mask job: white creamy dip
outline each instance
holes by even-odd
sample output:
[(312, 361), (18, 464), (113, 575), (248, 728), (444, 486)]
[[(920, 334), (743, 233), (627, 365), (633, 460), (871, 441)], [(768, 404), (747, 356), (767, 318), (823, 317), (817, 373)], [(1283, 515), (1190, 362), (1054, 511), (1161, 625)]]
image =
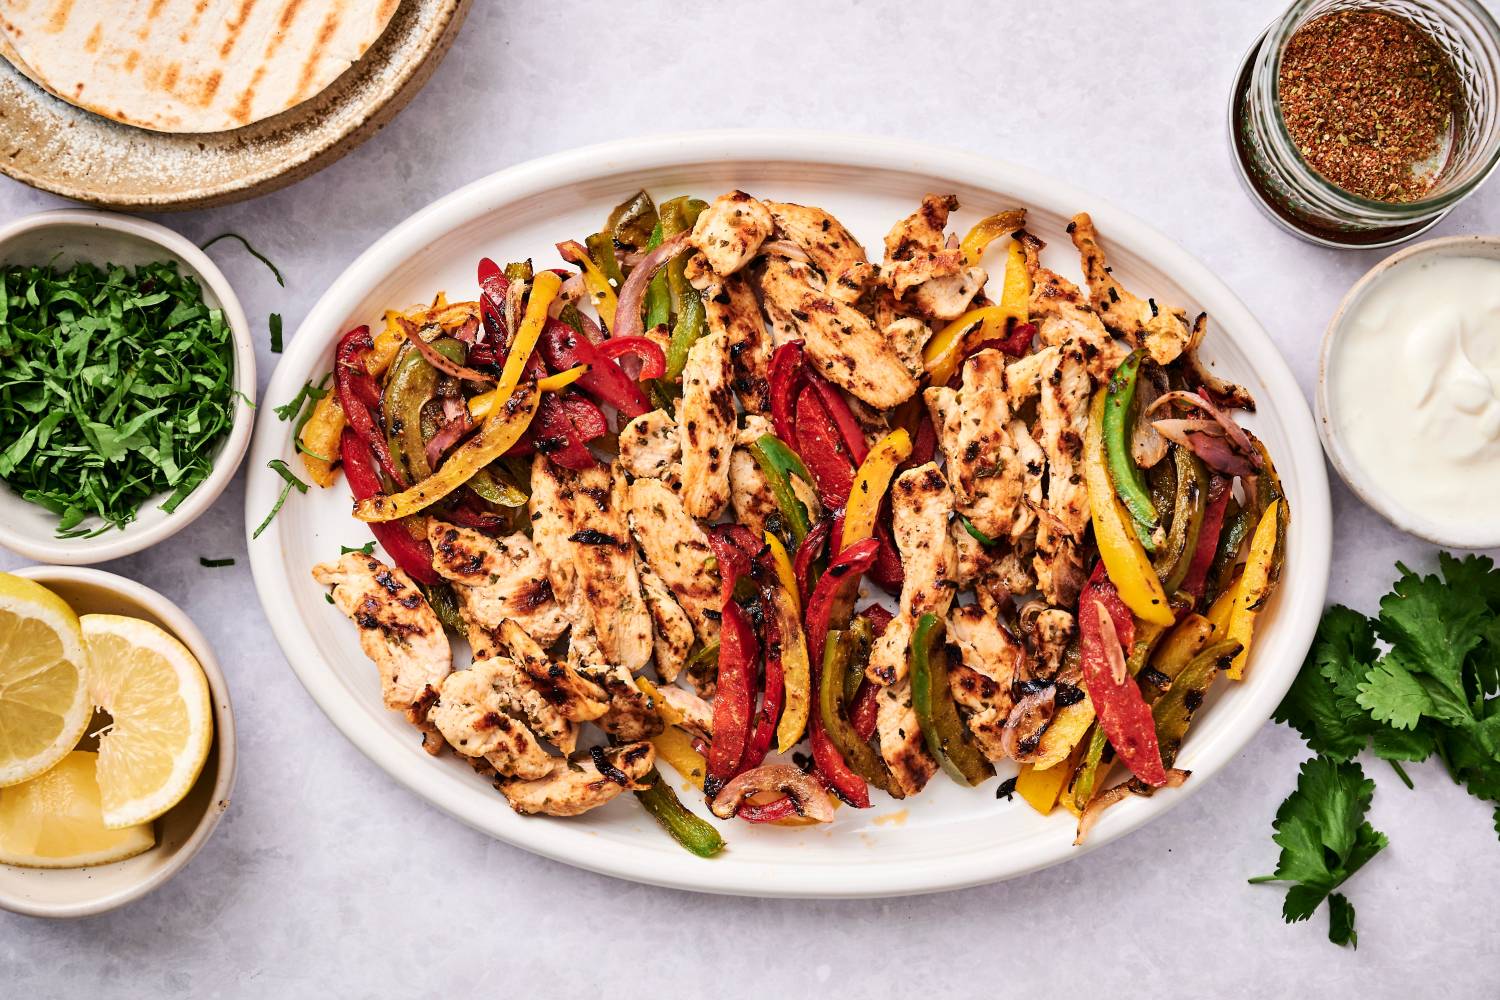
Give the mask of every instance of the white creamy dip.
[(1327, 365), (1329, 416), (1350, 457), (1382, 492), (1431, 526), (1467, 534), (1488, 525), (1500, 526), (1500, 259), (1432, 255), (1410, 259), (1388, 269), (1353, 307)]

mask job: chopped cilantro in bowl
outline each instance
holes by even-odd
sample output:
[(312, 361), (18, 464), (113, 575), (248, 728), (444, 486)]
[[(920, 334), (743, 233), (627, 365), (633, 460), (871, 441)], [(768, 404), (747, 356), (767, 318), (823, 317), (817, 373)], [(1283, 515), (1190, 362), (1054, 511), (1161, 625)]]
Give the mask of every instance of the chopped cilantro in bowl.
[(238, 470), (251, 435), (256, 391), (255, 341), (236, 293), (214, 262), (190, 240), (155, 222), (96, 210), (62, 209), (0, 222), (0, 545), (42, 563), (82, 565), (136, 553), (181, 530), (210, 508)]

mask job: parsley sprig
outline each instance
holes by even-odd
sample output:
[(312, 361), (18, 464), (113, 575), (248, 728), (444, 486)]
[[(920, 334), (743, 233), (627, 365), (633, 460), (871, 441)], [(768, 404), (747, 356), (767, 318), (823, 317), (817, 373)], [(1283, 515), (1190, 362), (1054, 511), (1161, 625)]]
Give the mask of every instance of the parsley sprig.
[[(0, 269), (0, 438), (0, 476), (24, 498), (57, 514), (59, 537), (90, 535), (131, 523), (143, 503), (156, 494), (169, 494), (159, 507), (170, 513), (210, 474), (216, 447), (232, 425), (234, 397), (232, 337), (221, 311), (207, 307), (197, 281), (178, 272), (174, 263), (146, 264), (133, 270), (79, 263), (64, 272), (47, 265)], [(99, 527), (83, 524), (92, 515), (105, 522)]]
[[(1304, 779), (1278, 812), (1276, 841), (1284, 848), (1276, 876), (1299, 883), (1289, 893), (1284, 914), (1289, 922), (1306, 918), (1324, 897), (1330, 897), (1330, 938), (1339, 944), (1355, 943), (1353, 906), (1344, 897), (1328, 894), (1385, 844), (1383, 835), (1349, 841), (1346, 833), (1362, 820), (1374, 783), (1366, 781), (1354, 758), (1366, 749), (1391, 764), (1408, 788), (1413, 784), (1399, 763), (1438, 757), (1454, 780), (1477, 797), (1496, 803), (1495, 828), (1500, 834), (1500, 572), (1489, 557), (1470, 555), (1462, 559), (1439, 553), (1439, 573), (1424, 576), (1398, 563), (1400, 576), (1372, 619), (1341, 605), (1327, 610), (1305, 663), (1274, 717), (1299, 731), (1318, 757), (1304, 766)], [(1285, 834), (1284, 821), (1335, 831), (1347, 850), (1310, 836)]]

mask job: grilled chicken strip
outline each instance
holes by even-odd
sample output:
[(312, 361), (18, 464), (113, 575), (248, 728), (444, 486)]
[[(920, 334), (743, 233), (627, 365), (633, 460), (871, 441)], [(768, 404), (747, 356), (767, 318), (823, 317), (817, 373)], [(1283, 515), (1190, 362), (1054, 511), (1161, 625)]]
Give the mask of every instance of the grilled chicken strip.
[(691, 620), (672, 595), (670, 590), (641, 557), (637, 566), (637, 572), (641, 581), (643, 593), (655, 627), (654, 649), (656, 670), (663, 681), (670, 683), (679, 675), (689, 656), (695, 639), (695, 632)]
[(948, 618), (947, 638), (960, 650), (962, 663), (949, 666), (950, 690), (957, 703), (968, 712), (965, 722), (981, 751), (991, 762), (1005, 758), (1002, 737), (1012, 708), (1011, 685), (1017, 665), (1024, 654), (1023, 649), (1000, 628), (994, 616), (978, 605), (967, 605), (951, 609)]
[(926, 317), (942, 320), (955, 319), (965, 311), (986, 282), (987, 275), (983, 268), (967, 266), (961, 250), (948, 247), (944, 230), (950, 213), (958, 207), (957, 197), (951, 196), (927, 195), (917, 212), (897, 224), (885, 238), (886, 258), (881, 270), (881, 278), (897, 300), (910, 306)]
[(1082, 558), (1078, 550), (1089, 518), (1088, 493), (1079, 461), (1087, 428), (1092, 384), (1083, 351), (1073, 341), (1065, 341), (1042, 372), (1038, 424), (1041, 446), (1048, 458), (1046, 513), (1037, 526), (1037, 553), (1034, 564), (1038, 585), (1044, 597), (1054, 605), (1069, 606), (1075, 603), (1084, 581)]
[[(453, 748), (466, 757), (484, 757), (501, 775), (538, 778), (550, 773), (553, 761), (527, 723), (518, 717), (520, 710), (513, 701), (521, 675), (516, 664), (504, 656), (475, 662), (470, 668), (452, 673), (443, 682), (440, 696), (429, 712), (429, 719)], [(570, 750), (574, 737), (569, 736), (566, 741)]]
[(845, 227), (822, 209), (789, 203), (765, 202), (766, 206), (772, 215), (778, 235), (801, 248), (812, 262), (827, 278), (830, 283), (836, 282), (851, 268), (867, 263), (866, 251)]
[(637, 686), (630, 672), (620, 665), (615, 664), (587, 675), (603, 688), (608, 698), (608, 710), (596, 722), (607, 734), (620, 740), (648, 739), (660, 733), (664, 727), (662, 720), (649, 699)]
[(530, 539), (520, 532), (498, 540), (478, 532), (433, 518), (428, 522), (428, 538), (434, 554), (434, 569), (453, 584), (460, 611), (471, 625), (490, 630), (497, 629), (504, 620), (515, 620), (542, 644), (551, 645), (566, 631), (567, 623), (554, 596), (546, 565)]
[(937, 769), (937, 763), (927, 751), (913, 705), (909, 679), (903, 679), (881, 691), (877, 698), (877, 714), (876, 733), (881, 756), (887, 765), (903, 798), (919, 793)]
[(380, 676), (383, 701), (387, 708), (405, 713), (411, 722), (422, 725), (433, 695), (452, 670), (451, 646), (439, 619), (407, 573), (368, 555), (352, 551), (333, 561), (313, 566), (312, 576), (320, 585), (331, 586), (334, 604), (358, 626), (361, 649), (376, 665)]
[(1166, 365), (1175, 360), (1187, 346), (1191, 336), (1191, 327), (1183, 309), (1162, 305), (1154, 299), (1142, 300), (1121, 285), (1109, 268), (1089, 213), (1079, 213), (1073, 217), (1068, 228), (1075, 246), (1079, 252), (1093, 307), (1107, 328), (1134, 346), (1144, 346), (1157, 364)]
[(889, 336), (876, 328), (871, 319), (850, 305), (828, 296), (821, 285), (814, 285), (810, 267), (779, 259), (767, 261), (758, 277), (764, 306), (775, 328), (786, 330), (783, 339), (802, 338), (807, 357), (820, 373), (862, 401), (881, 410), (892, 408), (911, 397), (917, 388), (920, 364), (913, 367)]
[(712, 553), (706, 535), (696, 521), (687, 514), (679, 497), (656, 480), (638, 479), (628, 487), (626, 500), (633, 535), (647, 564), (666, 586), (691, 621), (700, 640), (707, 644), (717, 640), (719, 631), (717, 615), (720, 611), (719, 578), (708, 568)]
[(956, 590), (957, 558), (948, 523), (953, 513), (953, 498), (946, 481), (933, 462), (900, 474), (892, 486), (893, 534), (905, 568), (898, 613), (875, 642), (865, 674), (873, 684), (891, 685), (905, 678), (911, 635), (918, 618), (925, 613), (945, 616)]
[[(554, 757), (548, 774), (531, 780), (516, 779), (497, 782), (498, 786), (516, 812), (526, 814), (543, 814), (557, 816), (575, 816), (607, 803), (623, 791), (644, 789), (642, 782), (654, 765), (655, 751), (649, 742), (638, 742), (597, 751), (591, 759), (574, 761)], [(602, 774), (596, 760), (602, 760), (605, 770)]]
[(726, 276), (734, 274), (755, 256), (764, 240), (771, 235), (774, 227), (772, 216), (765, 204), (737, 189), (718, 197), (699, 215), (688, 242), (700, 251), (716, 273)]
[(550, 580), (576, 636), (581, 622), (587, 624), (606, 660), (634, 672), (644, 666), (652, 656), (652, 624), (635, 570), (626, 509), (626, 485), (617, 465), (612, 472), (598, 466), (583, 471), (567, 470), (539, 456), (533, 464), (531, 505), (534, 543), (548, 564)]
[(751, 283), (745, 274), (736, 274), (725, 278), (705, 293), (703, 300), (708, 331), (723, 335), (727, 346), (732, 376), (731, 386), (747, 412), (755, 414), (768, 413), (770, 408), (769, 377), (772, 342)]
[(677, 423), (666, 410), (657, 409), (633, 418), (619, 433), (619, 463), (632, 477), (660, 479), (675, 491), (681, 491), (681, 446)]
[(1040, 255), (1046, 244), (1033, 235), (1023, 231), (1017, 235), (1033, 285), (1028, 306), (1032, 321), (1038, 324), (1038, 334), (1042, 345), (1054, 347), (1072, 339), (1085, 357), (1091, 375), (1102, 380), (1111, 374), (1128, 353), (1128, 349), (1112, 338), (1097, 315), (1091, 310), (1078, 287), (1041, 264)]
[(1028, 654), (1021, 662), (1026, 678), (1050, 680), (1057, 677), (1062, 670), (1067, 649), (1073, 638), (1075, 622), (1072, 614), (1061, 608), (1047, 607), (1043, 601), (1030, 601), (1020, 609), (1021, 634)]
[(1017, 454), (1010, 429), (1011, 417), (1005, 383), (1007, 362), (1000, 352), (989, 348), (977, 353), (964, 363), (960, 390), (932, 386), (924, 394), (953, 485), (956, 507), (982, 533), (992, 538), (1007, 538), (1015, 525), (1027, 471)]
[(561, 731), (561, 721), (572, 722), (594, 721), (604, 715), (608, 708), (605, 692), (566, 663), (554, 661), (528, 632), (518, 622), (507, 620), (498, 628), (498, 637), (513, 661), (518, 664), (526, 679), (517, 700), (529, 720), (534, 720), (540, 731), (551, 740), (553, 731)]
[(679, 415), (679, 437), (682, 453), (683, 507), (694, 517), (714, 519), (725, 509), (729, 499), (729, 463), (736, 431), (734, 402), (730, 387), (732, 375), (725, 334), (711, 333), (699, 339), (689, 351), (683, 374), (683, 391)]
[(658, 689), (663, 701), (672, 709), (682, 716), (681, 727), (691, 733), (707, 740), (711, 740), (713, 731), (713, 707), (702, 698), (682, 688), (672, 685), (664, 685)]

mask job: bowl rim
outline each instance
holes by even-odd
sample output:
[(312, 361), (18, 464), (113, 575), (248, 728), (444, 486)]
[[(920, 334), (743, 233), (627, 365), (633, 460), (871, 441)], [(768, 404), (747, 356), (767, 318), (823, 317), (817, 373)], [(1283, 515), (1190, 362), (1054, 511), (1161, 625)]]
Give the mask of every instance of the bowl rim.
[(155, 524), (143, 526), (139, 520), (92, 538), (59, 539), (54, 537), (39, 538), (0, 519), (0, 545), (38, 562), (65, 565), (86, 565), (131, 555), (168, 538), (189, 525), (211, 507), (235, 475), (247, 451), (254, 425), (256, 390), (256, 353), (244, 309), (225, 275), (202, 249), (180, 234), (160, 224), (127, 215), (94, 209), (66, 208), (39, 212), (0, 224), (0, 249), (21, 234), (62, 226), (86, 226), (123, 233), (150, 242), (193, 269), (218, 300), (229, 327), (234, 351), (234, 386), (238, 394), (232, 422), (210, 473), (173, 513)]
[(1320, 348), (1315, 396), (1316, 424), (1325, 453), (1341, 480), (1363, 502), (1399, 530), (1443, 547), (1472, 551), (1500, 547), (1500, 526), (1472, 530), (1441, 524), (1402, 504), (1385, 492), (1347, 448), (1337, 424), (1329, 386), (1330, 358), (1347, 331), (1349, 315), (1368, 292), (1395, 267), (1420, 256), (1462, 256), (1465, 249), (1483, 248), (1500, 261), (1500, 236), (1481, 234), (1462, 234), (1421, 241), (1388, 256), (1366, 271), (1343, 296), (1326, 326)]
[(96, 899), (64, 904), (52, 904), (10, 894), (0, 885), (0, 908), (24, 915), (49, 918), (75, 918), (105, 913), (140, 898), (169, 881), (192, 860), (208, 840), (229, 807), (237, 773), (237, 739), (229, 684), (207, 639), (182, 609), (162, 594), (136, 581), (95, 568), (64, 565), (32, 565), (7, 572), (45, 585), (58, 581), (85, 583), (114, 592), (157, 617), (196, 657), (207, 678), (214, 709), (214, 743), (218, 752), (218, 765), (209, 805), (197, 821), (194, 830), (166, 863), (132, 885), (107, 892)]

